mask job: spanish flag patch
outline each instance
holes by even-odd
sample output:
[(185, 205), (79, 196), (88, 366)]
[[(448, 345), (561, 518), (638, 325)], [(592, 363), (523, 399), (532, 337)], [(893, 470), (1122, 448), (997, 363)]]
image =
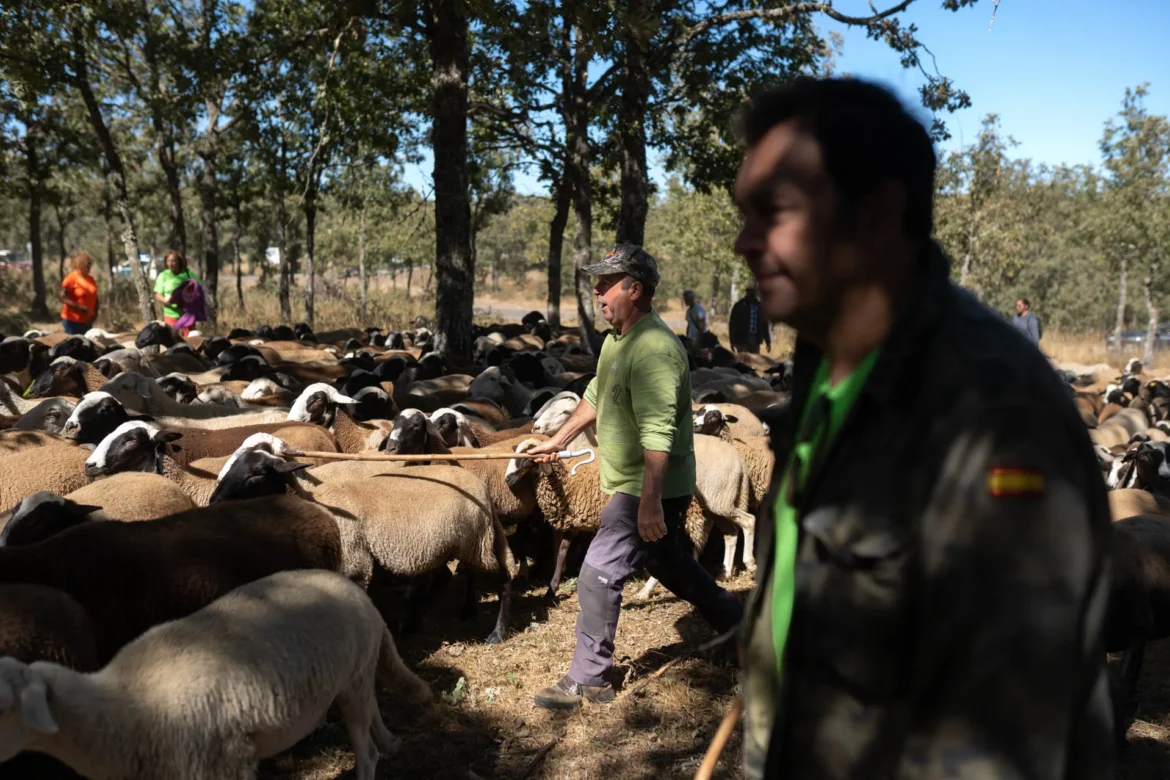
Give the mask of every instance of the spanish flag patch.
[(988, 492), (994, 497), (1034, 497), (1043, 495), (1045, 487), (1045, 481), (1043, 476), (1039, 471), (1019, 468), (994, 468), (989, 471), (987, 480)]

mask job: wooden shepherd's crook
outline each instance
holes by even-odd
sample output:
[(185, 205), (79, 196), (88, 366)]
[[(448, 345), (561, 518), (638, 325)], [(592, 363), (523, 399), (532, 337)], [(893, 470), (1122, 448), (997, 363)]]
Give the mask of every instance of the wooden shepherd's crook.
[(735, 701), (731, 709), (726, 713), (705, 755), (702, 763), (695, 776), (695, 780), (710, 780), (717, 764), (720, 756), (742, 715), (744, 706), (743, 697), (739, 696)]
[[(424, 454), (398, 455), (375, 453), (359, 454), (319, 451), (305, 451), (290, 449), (281, 453), (284, 457), (311, 458), (330, 460), (384, 461), (415, 462), (489, 460), (533, 459), (541, 456), (527, 453), (505, 453), (501, 452), (466, 454)], [(591, 447), (579, 451), (563, 450), (557, 453), (562, 460), (588, 456), (587, 460), (574, 464), (569, 474), (575, 475), (578, 467), (593, 462), (596, 458), (596, 453)]]

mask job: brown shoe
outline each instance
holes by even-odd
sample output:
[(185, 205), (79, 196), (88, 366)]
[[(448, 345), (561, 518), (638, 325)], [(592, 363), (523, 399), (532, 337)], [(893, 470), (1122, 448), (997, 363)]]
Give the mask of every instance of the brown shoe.
[(566, 676), (554, 685), (543, 689), (534, 696), (534, 703), (539, 707), (551, 710), (573, 710), (578, 708), (586, 701), (597, 703), (609, 703), (615, 701), (615, 693), (613, 687), (608, 683), (601, 686), (580, 685)]

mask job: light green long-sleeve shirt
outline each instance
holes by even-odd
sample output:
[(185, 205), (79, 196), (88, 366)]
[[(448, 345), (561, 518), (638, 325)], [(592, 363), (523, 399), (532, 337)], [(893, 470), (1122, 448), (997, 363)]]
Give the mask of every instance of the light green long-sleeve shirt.
[(642, 317), (625, 335), (610, 334), (605, 340), (599, 357), (597, 375), (588, 385), (584, 399), (597, 410), (598, 453), (601, 489), (608, 494), (619, 492), (634, 496), (641, 496), (644, 471), (644, 450), (670, 453), (663, 489), (663, 499), (693, 494), (695, 484), (695, 464), (692, 427), (690, 375), (686, 353), (679, 339), (654, 311)]

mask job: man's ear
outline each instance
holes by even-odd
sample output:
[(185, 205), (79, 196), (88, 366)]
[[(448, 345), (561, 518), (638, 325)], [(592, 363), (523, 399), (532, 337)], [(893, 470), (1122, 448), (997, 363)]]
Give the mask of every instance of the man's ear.
[(856, 214), (856, 223), (859, 237), (878, 246), (887, 246), (895, 242), (903, 234), (907, 205), (907, 194), (904, 185), (892, 178), (888, 178), (876, 186), (873, 191), (864, 197), (858, 207)]

